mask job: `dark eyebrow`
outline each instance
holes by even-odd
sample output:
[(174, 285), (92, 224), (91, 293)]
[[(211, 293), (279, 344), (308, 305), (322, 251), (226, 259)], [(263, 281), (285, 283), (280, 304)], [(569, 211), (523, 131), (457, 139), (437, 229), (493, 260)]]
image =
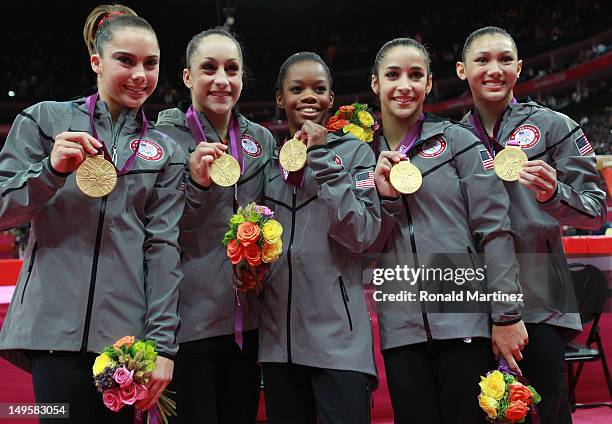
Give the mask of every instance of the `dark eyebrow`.
[[(136, 55), (126, 51), (116, 51), (114, 52), (113, 52), (112, 56), (117, 56), (122, 55), (132, 57), (136, 57)], [(149, 55), (151, 56), (147, 56), (146, 59), (150, 59), (154, 58), (157, 59), (160, 57), (157, 55)]]

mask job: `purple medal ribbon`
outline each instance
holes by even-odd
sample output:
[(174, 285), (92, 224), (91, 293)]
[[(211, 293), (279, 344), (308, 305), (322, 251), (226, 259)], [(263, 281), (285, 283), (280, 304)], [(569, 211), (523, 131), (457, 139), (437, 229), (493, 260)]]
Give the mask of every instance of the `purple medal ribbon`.
[[(476, 109), (474, 109), (470, 115), (469, 120), (478, 137), (492, 156), (495, 157), (496, 153), (504, 148), (497, 141), (498, 135), (501, 126), (502, 116), (496, 122), (493, 130), (494, 138), (489, 137), (485, 130), (481, 120)], [(521, 144), (512, 140), (508, 140), (507, 145), (516, 146)], [(512, 97), (510, 104), (514, 104), (517, 103), (516, 99)]]
[[(298, 171), (292, 172), (286, 171), (282, 166), (279, 160), (279, 164), (278, 164), (281, 177), (284, 181), (289, 183), (297, 187), (302, 188), (304, 181), (304, 172), (305, 168)], [(283, 145), (289, 140), (285, 139)]]
[(148, 128), (148, 123), (143, 109), (141, 107), (142, 125), (142, 129), (135, 149), (132, 155), (128, 159), (121, 170), (119, 170), (109, 154), (104, 142), (98, 135), (94, 122), (94, 114), (95, 106), (99, 96), (99, 92), (87, 97), (86, 103), (90, 120), (91, 135), (102, 144), (101, 148), (105, 159), (112, 163), (117, 171), (117, 175), (120, 176), (129, 172), (132, 168), (135, 162), (141, 141)]
[(148, 424), (159, 424), (159, 412), (156, 404), (148, 410), (144, 410), (136, 408), (134, 418), (134, 424), (145, 424), (147, 421), (144, 415), (148, 414), (149, 419), (148, 420)]
[(422, 112), (418, 119), (416, 124), (407, 132), (395, 150), (401, 154), (403, 154), (406, 156), (410, 149), (421, 135), (422, 128), (425, 116)]
[[(238, 147), (238, 139), (240, 135), (238, 121), (235, 116), (231, 113), (228, 131), (230, 140), (230, 153), (239, 163), (242, 176), (244, 169), (244, 161), (242, 149)], [(186, 113), (187, 121), (196, 144), (207, 141), (202, 124), (194, 107), (191, 105)], [(242, 349), (243, 347), (243, 308), (236, 290), (235, 299), (235, 311), (234, 338), (237, 345)], [(236, 204), (237, 199), (235, 198)]]
[(235, 325), (234, 338), (236, 343), (242, 351), (243, 345), (243, 314), (242, 307), (237, 290), (235, 290)]
[[(238, 145), (238, 141), (240, 133), (239, 128), (238, 121), (235, 116), (231, 113), (228, 132), (229, 133), (231, 154), (239, 163), (242, 176), (244, 169), (244, 160), (242, 150)], [(186, 114), (187, 120), (193, 137), (197, 145), (201, 141), (208, 142), (204, 132), (202, 124), (194, 107), (191, 104)]]

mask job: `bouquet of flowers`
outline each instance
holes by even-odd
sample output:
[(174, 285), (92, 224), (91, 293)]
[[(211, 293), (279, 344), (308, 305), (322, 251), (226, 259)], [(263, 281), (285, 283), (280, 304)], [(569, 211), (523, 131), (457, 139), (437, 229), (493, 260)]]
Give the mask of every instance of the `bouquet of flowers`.
[(341, 106), (337, 112), (327, 121), (326, 128), (333, 132), (341, 130), (346, 134), (350, 132), (361, 140), (370, 143), (373, 139), (373, 134), (377, 126), (374, 118), (368, 109), (368, 104), (355, 103), (345, 106)]
[[(133, 336), (125, 336), (111, 346), (107, 346), (94, 362), (93, 369), (94, 382), (103, 399), (105, 406), (116, 413), (126, 405), (133, 405), (136, 401), (144, 399), (148, 396), (147, 384), (155, 367), (155, 362), (157, 355), (155, 348), (155, 343), (149, 340), (141, 341), (136, 341)], [(171, 415), (176, 416), (176, 403), (165, 394), (171, 392), (166, 390), (159, 399), (156, 408), (149, 412), (147, 419), (147, 423), (161, 420), (167, 424), (167, 417)], [(136, 410), (137, 421), (141, 422), (143, 411)]]
[(254, 277), (252, 285), (243, 286), (241, 290), (257, 289), (258, 293), (261, 289), (260, 276), (266, 271), (269, 264), (277, 260), (282, 252), (282, 242), (281, 237), (283, 229), (280, 223), (273, 219), (273, 212), (267, 207), (252, 203), (238, 209), (237, 213), (232, 216), (229, 221), (229, 230), (224, 234), (223, 243), (226, 248), (227, 255), (234, 267), (245, 261), (249, 270)]
[(541, 401), (541, 397), (532, 386), (528, 385), (526, 381), (508, 368), (507, 362), (502, 359), (497, 370), (489, 372), (486, 377), (481, 377), (480, 387), (481, 392), (478, 398), (480, 407), (486, 412), (488, 421), (499, 424), (523, 423), (527, 414), (531, 412), (535, 413), (535, 405)]

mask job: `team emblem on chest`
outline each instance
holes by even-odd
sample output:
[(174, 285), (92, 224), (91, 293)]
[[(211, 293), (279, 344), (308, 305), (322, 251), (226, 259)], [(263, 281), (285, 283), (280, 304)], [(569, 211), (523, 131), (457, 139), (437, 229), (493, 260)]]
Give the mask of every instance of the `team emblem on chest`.
[(337, 165), (343, 166), (343, 162), (340, 156), (336, 155), (335, 154), (334, 161)]
[(422, 144), (418, 153), (418, 156), (425, 158), (433, 158), (443, 154), (447, 147), (447, 141), (442, 137), (437, 137), (427, 141)]
[(258, 141), (251, 137), (247, 135), (243, 135), (241, 140), (243, 152), (247, 155), (256, 158), (262, 155), (262, 150), (261, 146)]
[(131, 141), (130, 147), (133, 152), (138, 148), (137, 156), (145, 160), (150, 161), (157, 161), (163, 158), (163, 149), (157, 144), (149, 140), (144, 139), (140, 141), (140, 145), (138, 147), (138, 139)]
[(526, 124), (520, 126), (514, 130), (510, 137), (510, 140), (519, 142), (521, 148), (525, 149), (534, 147), (537, 144), (541, 137), (541, 134), (539, 130), (536, 126), (530, 124)]

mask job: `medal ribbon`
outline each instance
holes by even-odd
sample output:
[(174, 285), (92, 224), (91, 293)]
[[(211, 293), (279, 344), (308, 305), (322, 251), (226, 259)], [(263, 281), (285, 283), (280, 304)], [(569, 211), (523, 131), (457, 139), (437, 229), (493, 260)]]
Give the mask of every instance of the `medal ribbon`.
[(86, 102), (90, 121), (91, 135), (102, 144), (101, 148), (105, 159), (113, 164), (113, 165), (117, 171), (117, 175), (120, 176), (126, 174), (133, 168), (141, 141), (148, 128), (148, 123), (143, 109), (141, 107), (142, 127), (141, 132), (135, 149), (132, 155), (128, 159), (121, 170), (118, 169), (107, 150), (105, 142), (100, 138), (95, 127), (94, 120), (94, 114), (95, 106), (99, 96), (99, 92), (89, 96), (88, 95)]
[[(501, 126), (502, 116), (496, 122), (493, 130), (494, 138), (490, 138), (486, 132), (476, 109), (474, 109), (470, 115), (469, 120), (477, 135), (493, 158), (496, 154), (504, 148), (497, 140), (499, 135), (499, 131)], [(516, 146), (520, 146), (520, 143), (513, 140), (508, 140), (507, 145)], [(517, 103), (516, 99), (512, 97), (510, 104)]]
[[(230, 140), (231, 155), (236, 159), (240, 166), (241, 174), (242, 176), (244, 169), (244, 160), (242, 150), (238, 145), (238, 141), (240, 134), (240, 132), (237, 118), (231, 113), (228, 131)], [(201, 141), (208, 142), (204, 132), (202, 124), (194, 107), (191, 104), (186, 114), (187, 120), (194, 140), (198, 143)]]
[(420, 137), (425, 116), (422, 112), (418, 119), (416, 124), (408, 131), (402, 139), (400, 143), (395, 150), (398, 152), (407, 156), (407, 153), (417, 140)]
[[(279, 160), (279, 169), (281, 178), (286, 182), (300, 188), (303, 186), (304, 180), (304, 175), (305, 167), (298, 171), (292, 172), (286, 171), (282, 166)], [(283, 145), (288, 141), (287, 138), (283, 141)]]

